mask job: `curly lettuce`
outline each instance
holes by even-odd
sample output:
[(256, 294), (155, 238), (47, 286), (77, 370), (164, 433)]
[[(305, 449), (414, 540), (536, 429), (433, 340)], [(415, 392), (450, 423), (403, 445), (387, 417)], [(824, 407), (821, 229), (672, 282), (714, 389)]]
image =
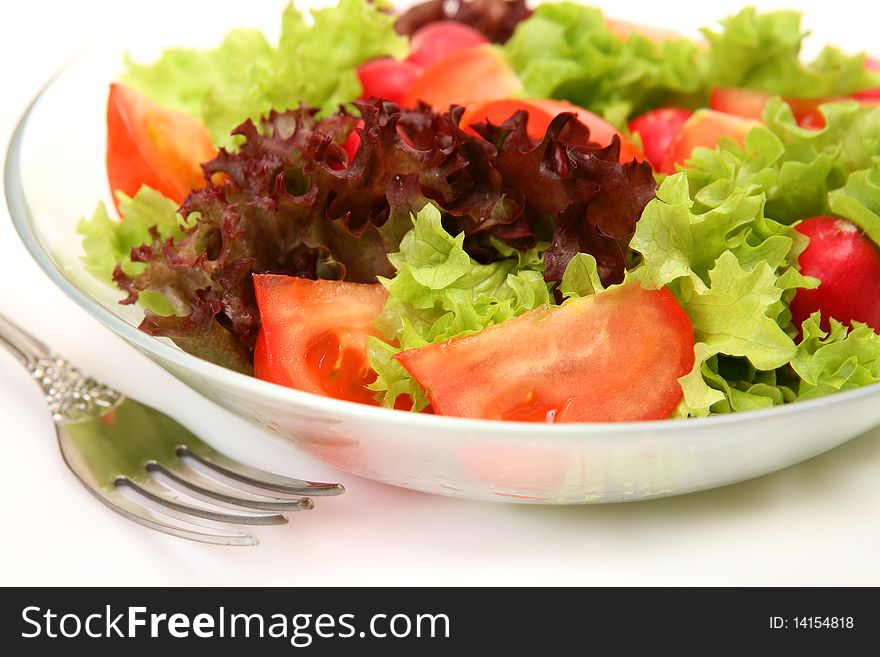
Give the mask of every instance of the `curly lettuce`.
[(696, 361), (695, 369), (681, 381), (684, 392), (682, 414), (698, 416), (732, 410), (734, 406), (767, 404), (765, 399), (782, 401), (782, 395), (768, 396), (763, 387), (758, 390), (761, 400), (739, 399), (754, 392), (737, 388), (735, 399), (726, 378), (720, 375), (718, 356), (741, 358), (754, 370), (771, 371), (786, 365), (797, 352), (787, 304), (798, 288), (815, 286), (816, 282), (801, 276), (793, 267), (804, 243), (795, 230), (765, 217), (765, 195), (750, 195), (739, 188), (715, 208), (704, 209), (692, 198), (686, 175), (681, 173), (667, 178), (657, 192), (657, 199), (649, 204), (637, 226), (631, 247), (642, 256), (642, 263), (628, 275), (650, 289), (667, 286), (676, 296), (690, 317), (694, 329)]
[[(813, 389), (827, 390), (816, 376), (804, 376), (818, 367), (815, 328), (793, 326), (788, 305), (798, 289), (816, 287), (820, 282), (799, 274), (796, 261), (808, 242), (795, 228), (798, 222), (814, 215), (832, 213), (852, 219), (870, 236), (880, 235), (880, 207), (876, 195), (880, 149), (880, 109), (847, 102), (822, 106), (827, 126), (821, 130), (806, 130), (798, 127), (787, 104), (775, 97), (764, 110), (765, 125), (751, 130), (742, 149), (730, 141), (713, 150), (697, 149), (681, 173), (666, 178), (639, 221), (630, 247), (642, 255), (640, 264), (628, 276), (649, 287), (669, 286), (692, 319), (696, 340), (696, 367), (681, 381), (685, 397), (679, 414), (696, 416), (766, 407), (811, 395)], [(859, 359), (866, 360), (879, 343), (865, 339), (865, 330), (853, 329), (850, 344), (860, 343)], [(856, 377), (853, 381), (868, 381), (868, 377)]]
[(858, 226), (869, 237), (880, 246), (880, 156), (874, 156), (869, 167), (856, 171), (849, 175), (845, 184), (841, 188), (831, 191), (828, 198), (829, 209), (834, 214), (848, 219)]
[(852, 329), (831, 318), (829, 331), (822, 331), (820, 317), (817, 312), (805, 321), (802, 328), (803, 338), (791, 363), (792, 368), (801, 379), (797, 399), (811, 399), (880, 382), (880, 334), (863, 324), (854, 321)]
[(702, 45), (684, 37), (656, 41), (634, 32), (623, 40), (613, 33), (599, 10), (570, 2), (541, 4), (530, 18), (520, 23), (504, 51), (523, 82), (525, 96), (562, 98), (587, 108), (622, 126), (628, 117), (664, 105), (694, 107), (706, 104), (711, 87), (744, 87), (794, 98), (817, 98), (838, 96), (880, 86), (880, 75), (865, 68), (865, 54), (850, 56), (829, 46), (813, 61), (805, 64), (800, 58), (804, 34), (799, 13), (787, 11), (760, 13), (751, 7), (721, 21), (721, 30), (703, 29), (706, 42)]
[(394, 18), (366, 0), (340, 0), (336, 6), (311, 12), (308, 18), (291, 4), (284, 11), (279, 42), (273, 46), (259, 30), (240, 29), (230, 32), (219, 47), (205, 51), (177, 48), (167, 50), (156, 63), (142, 65), (129, 60), (122, 81), (141, 91), (163, 106), (178, 109), (202, 118), (215, 144), (228, 148), (236, 143), (230, 132), (247, 118), (257, 123), (271, 110), (293, 109), (303, 103), (331, 112), (360, 96), (361, 88), (356, 72), (359, 63), (381, 56), (404, 57), (408, 51), (407, 40), (394, 32)]
[[(143, 273), (147, 267), (145, 263), (133, 262), (131, 258), (132, 250), (152, 240), (154, 235), (163, 240), (179, 241), (188, 225), (178, 212), (177, 204), (151, 188), (144, 186), (131, 198), (119, 193), (119, 209), (123, 221), (112, 218), (103, 203), (99, 203), (90, 220), (83, 218), (77, 226), (77, 232), (83, 235), (84, 264), (87, 272), (106, 283), (112, 281), (117, 267), (127, 275), (134, 276)], [(142, 306), (160, 314), (170, 314), (175, 310), (163, 294), (146, 291), (140, 301)]]
[(802, 42), (807, 33), (801, 28), (801, 14), (790, 11), (775, 11), (760, 13), (752, 6), (720, 21), (722, 30), (703, 29), (703, 33), (708, 43), (706, 58), (708, 65), (703, 73), (705, 83), (713, 86), (749, 88), (793, 98), (819, 98), (848, 94), (880, 86), (880, 77), (865, 68), (865, 54), (849, 56), (833, 46), (826, 46), (815, 60), (805, 64), (800, 57)]
[[(685, 169), (695, 200), (703, 207), (718, 206), (738, 188), (749, 194), (763, 193), (766, 197), (768, 215), (786, 225), (808, 217), (835, 211), (830, 205), (839, 194), (835, 190), (847, 183), (853, 173), (871, 168), (876, 154), (880, 153), (880, 108), (848, 101), (820, 106), (827, 126), (820, 130), (800, 128), (797, 124), (787, 103), (776, 97), (768, 101), (763, 113), (764, 125), (750, 130), (743, 149), (730, 142), (715, 150), (695, 149)], [(855, 179), (846, 195), (853, 196)], [(870, 186), (857, 193), (860, 199)]]
[(520, 23), (504, 49), (509, 61), (523, 82), (525, 95), (529, 97), (565, 99), (604, 116), (618, 126), (629, 116), (665, 104), (693, 104), (704, 90), (703, 76), (700, 72), (700, 54), (696, 43), (686, 38), (667, 40), (658, 44), (636, 33), (623, 41), (610, 31), (600, 10), (571, 2), (539, 4), (530, 18)]

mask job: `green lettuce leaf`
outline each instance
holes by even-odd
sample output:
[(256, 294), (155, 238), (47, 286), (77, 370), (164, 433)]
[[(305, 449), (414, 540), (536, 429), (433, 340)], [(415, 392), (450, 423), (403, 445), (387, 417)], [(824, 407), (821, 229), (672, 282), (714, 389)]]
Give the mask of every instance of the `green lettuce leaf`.
[(794, 263), (805, 245), (804, 238), (792, 228), (765, 217), (765, 198), (763, 194), (750, 195), (736, 186), (729, 197), (709, 205), (692, 198), (686, 175), (682, 173), (667, 177), (658, 190), (656, 200), (649, 203), (637, 225), (631, 247), (642, 254), (642, 263), (631, 275), (652, 287), (661, 287), (683, 277), (689, 277), (697, 290), (710, 286), (710, 271), (724, 253), (731, 252), (748, 272), (761, 263), (767, 264), (771, 271), (777, 271)]
[[(797, 289), (815, 287), (820, 283), (797, 272), (797, 259), (809, 241), (793, 228), (806, 217), (831, 213), (851, 219), (876, 241), (880, 235), (880, 215), (878, 159), (880, 155), (880, 109), (849, 101), (821, 106), (827, 125), (821, 130), (806, 130), (796, 125), (789, 106), (776, 97), (764, 109), (764, 126), (753, 128), (742, 149), (730, 141), (713, 150), (697, 149), (682, 173), (667, 177), (640, 219), (631, 247), (642, 255), (640, 265), (628, 276), (650, 287), (669, 286), (691, 317), (697, 342), (695, 370), (681, 380), (685, 396), (679, 415), (695, 415), (746, 410), (789, 401), (820, 386), (801, 375), (820, 363), (809, 364), (818, 352), (794, 345), (799, 329), (792, 325), (789, 304)], [(876, 343), (864, 340), (864, 359)], [(868, 376), (854, 380), (868, 382)]]
[(880, 335), (862, 323), (854, 322), (852, 329), (831, 318), (830, 329), (827, 333), (820, 328), (820, 315), (816, 313), (804, 322), (802, 328), (803, 338), (797, 348), (797, 352), (790, 365), (801, 379), (797, 399), (810, 399), (875, 383), (880, 382)]
[[(713, 150), (699, 148), (695, 150), (685, 169), (692, 195), (700, 208), (716, 207), (728, 201), (738, 191), (750, 195), (763, 194), (766, 198), (765, 214), (775, 221), (789, 226), (805, 218), (835, 211), (831, 206), (835, 196), (828, 193), (842, 186), (854, 172), (872, 167), (875, 154), (880, 153), (880, 108), (849, 101), (820, 106), (827, 122), (825, 128), (816, 131), (798, 127), (789, 106), (778, 97), (767, 102), (764, 112), (765, 125), (752, 129), (747, 136), (744, 149), (731, 142), (726, 142)], [(852, 187), (845, 195), (863, 198), (871, 189)]]
[(775, 320), (781, 309), (779, 305), (784, 289), (778, 285), (781, 279), (765, 261), (748, 272), (731, 251), (725, 251), (717, 260), (715, 266), (709, 273), (710, 283), (708, 287), (696, 286), (690, 278), (679, 279), (675, 292), (690, 317), (694, 329), (695, 340), (708, 346), (711, 352), (744, 357), (757, 369), (770, 370), (784, 365), (795, 355), (794, 341)]
[(577, 298), (591, 295), (604, 290), (600, 279), (596, 260), (591, 254), (579, 253), (571, 259), (564, 272), (558, 289), (565, 298)]
[(236, 142), (228, 135), (232, 129), (250, 117), (256, 123), (272, 109), (280, 111), (297, 107), (301, 102), (331, 112), (358, 97), (362, 91), (355, 70), (362, 62), (384, 55), (403, 57), (407, 51), (407, 40), (394, 32), (394, 17), (365, 0), (340, 0), (336, 6), (311, 12), (311, 21), (291, 4), (284, 11), (278, 45), (272, 45), (261, 32), (254, 30), (234, 30), (217, 49), (205, 51), (178, 48), (167, 50), (155, 64), (143, 65), (128, 60), (122, 80), (165, 106), (181, 110), (202, 118), (215, 144), (228, 148)]
[(721, 30), (704, 29), (705, 47), (685, 38), (652, 41), (636, 33), (622, 41), (608, 29), (601, 11), (570, 2), (540, 4), (530, 19), (521, 22), (505, 48), (507, 57), (522, 80), (525, 96), (561, 98), (596, 112), (620, 127), (629, 117), (666, 104), (690, 107), (705, 105), (712, 87), (744, 87), (795, 98), (816, 98), (843, 95), (880, 86), (880, 74), (865, 68), (865, 55), (848, 56), (836, 48), (826, 47), (814, 61), (805, 64), (800, 57), (803, 38), (799, 13), (782, 11), (759, 13), (752, 7), (721, 21)]
[(796, 378), (784, 368), (767, 371), (758, 370), (745, 359), (715, 354), (705, 343), (698, 343), (695, 350), (696, 360), (700, 365), (680, 380), (684, 393), (685, 400), (678, 410), (676, 416), (700, 416), (762, 409), (795, 401), (797, 397), (795, 391), (797, 384)]
[(702, 30), (709, 44), (707, 55), (708, 67), (704, 74), (708, 84), (720, 87), (744, 87), (795, 98), (818, 98), (845, 94), (880, 86), (880, 75), (865, 69), (865, 55), (848, 56), (834, 47), (826, 47), (814, 61), (806, 64), (800, 60), (801, 45), (806, 34), (801, 27), (801, 16), (798, 12), (780, 11), (760, 13), (754, 8), (746, 8), (739, 13), (721, 21), (722, 31)]
[(532, 16), (519, 24), (513, 36), (504, 47), (508, 59), (523, 82), (525, 95), (529, 97), (566, 99), (604, 116), (613, 123), (620, 125), (631, 115), (665, 104), (690, 104), (687, 99), (703, 92), (702, 76), (699, 72), (699, 50), (691, 40), (685, 38), (655, 43), (635, 33), (625, 41), (618, 39), (607, 27), (601, 11), (571, 2), (539, 4)]
[(880, 156), (876, 156), (870, 168), (854, 172), (850, 175), (842, 188), (832, 191), (828, 196), (830, 210), (834, 214), (848, 219), (861, 228), (876, 244), (880, 245)]
[[(685, 278), (670, 285), (691, 319), (695, 335), (695, 369), (682, 379), (686, 414), (700, 416), (712, 413), (746, 410), (792, 400), (792, 396), (776, 386), (776, 370), (785, 367), (797, 352), (791, 332), (786, 330), (791, 318), (782, 295), (799, 287), (810, 287), (812, 282), (791, 269), (778, 277), (765, 262), (750, 271), (745, 271), (731, 251), (725, 251), (710, 272), (711, 286), (701, 291), (695, 288), (691, 279)], [(725, 370), (738, 373), (740, 378), (732, 378)], [(746, 376), (741, 375), (743, 370), (750, 373)]]
[[(692, 197), (686, 173), (667, 177), (639, 221), (631, 245), (641, 256), (641, 263), (627, 277), (652, 290), (666, 285), (676, 296), (691, 319), (695, 335), (695, 369), (681, 380), (685, 398), (679, 415), (703, 415), (780, 403), (792, 396), (776, 385), (772, 372), (788, 364), (796, 350), (788, 303), (798, 288), (815, 286), (816, 282), (801, 275), (792, 267), (804, 244), (796, 231), (765, 216), (765, 194), (750, 195), (736, 186), (730, 196), (708, 207)], [(723, 374), (729, 370), (740, 373), (738, 379), (729, 379)]]
[(259, 90), (256, 80), (265, 79), (274, 59), (274, 49), (261, 31), (253, 29), (236, 29), (227, 34), (220, 46), (214, 49), (202, 51), (188, 48), (172, 48), (165, 50), (156, 62), (149, 64), (139, 64), (127, 55), (122, 81), (144, 93), (161, 105), (170, 109), (180, 110), (195, 116), (201, 116), (206, 95), (222, 88), (236, 88), (242, 90), (251, 86), (255, 92)]
[[(148, 266), (144, 263), (131, 261), (131, 250), (152, 241), (151, 230), (155, 230), (161, 240), (179, 239), (187, 225), (177, 211), (177, 204), (151, 188), (143, 186), (132, 199), (119, 192), (119, 210), (124, 220), (112, 219), (103, 203), (99, 203), (91, 219), (82, 218), (77, 227), (77, 232), (83, 235), (84, 263), (86, 270), (95, 277), (108, 283), (112, 282), (115, 269), (119, 265), (124, 273), (133, 276), (142, 273)], [(160, 315), (173, 315), (174, 309), (165, 297), (160, 294), (149, 291), (139, 297), (140, 305)]]
[(395, 346), (375, 338), (369, 339), (368, 352), (378, 378), (371, 386), (385, 406), (393, 407), (398, 395), (409, 394), (414, 402), (414, 410), (421, 410), (427, 403), (423, 391), (391, 356), (401, 350), (419, 347), (475, 332), (542, 305), (551, 303), (550, 286), (543, 280), (543, 264), (538, 248), (525, 252), (519, 252), (500, 242), (494, 245), (503, 257), (488, 264), (482, 264), (472, 259), (463, 248), (464, 235), (452, 236), (443, 228), (439, 209), (428, 203), (413, 219), (413, 227), (402, 240), (399, 252), (388, 256), (396, 271), (395, 278), (379, 280), (389, 292), (388, 302), (375, 323)]
[[(193, 212), (186, 221), (178, 212), (177, 204), (151, 188), (142, 186), (132, 199), (118, 192), (121, 221), (111, 218), (103, 203), (98, 205), (91, 219), (81, 219), (76, 231), (83, 235), (84, 261), (86, 270), (99, 279), (109, 283), (118, 279), (119, 275), (138, 276), (151, 267), (145, 262), (135, 262), (131, 260), (132, 251), (156, 241), (180, 240), (199, 217)], [(152, 316), (170, 330), (165, 334), (187, 353), (249, 375), (253, 373), (251, 356), (235, 339), (232, 333), (213, 322), (195, 336), (190, 330), (180, 330), (191, 320), (178, 316), (188, 310), (185, 300), (153, 290), (143, 290), (137, 296), (137, 304), (144, 308), (146, 316)]]

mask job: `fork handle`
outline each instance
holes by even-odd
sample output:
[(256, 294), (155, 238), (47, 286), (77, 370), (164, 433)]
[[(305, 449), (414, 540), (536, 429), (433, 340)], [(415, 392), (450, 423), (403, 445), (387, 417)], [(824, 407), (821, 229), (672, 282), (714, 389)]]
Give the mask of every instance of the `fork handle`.
[(102, 415), (124, 399), (120, 393), (86, 376), (65, 360), (54, 355), (45, 344), (0, 314), (0, 343), (13, 353), (32, 375), (42, 390), (44, 398), (55, 421), (74, 421)]
[(0, 313), (0, 343), (16, 356), (23, 365), (30, 370), (42, 359), (50, 358), (51, 354), (47, 346), (39, 340), (19, 327)]

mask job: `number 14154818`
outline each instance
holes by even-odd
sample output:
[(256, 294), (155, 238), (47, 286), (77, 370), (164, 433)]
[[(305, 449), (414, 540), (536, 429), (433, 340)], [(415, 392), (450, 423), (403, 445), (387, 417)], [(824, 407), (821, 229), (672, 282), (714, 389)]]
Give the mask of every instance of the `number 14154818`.
[(849, 616), (797, 616), (789, 618), (785, 618), (780, 616), (772, 616), (769, 620), (770, 629), (850, 629), (854, 628), (854, 618)]

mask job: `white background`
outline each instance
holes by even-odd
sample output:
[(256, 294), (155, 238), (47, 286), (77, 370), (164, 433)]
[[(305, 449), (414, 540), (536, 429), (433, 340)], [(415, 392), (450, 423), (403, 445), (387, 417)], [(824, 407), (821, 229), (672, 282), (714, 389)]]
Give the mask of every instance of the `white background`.
[[(145, 530), (103, 508), (64, 468), (54, 442), (51, 422), (36, 387), (12, 357), (0, 352), (0, 510), (4, 521), (0, 543), (0, 584), (217, 585), (473, 584), (580, 585), (674, 584), (841, 585), (880, 584), (880, 431), (875, 431), (811, 461), (759, 480), (678, 498), (621, 505), (568, 508), (531, 507), (461, 501), (404, 491), (332, 471), (205, 401), (97, 324), (52, 286), (20, 245), (3, 204), (0, 210), (0, 311), (27, 327), (88, 372), (171, 413), (239, 459), (297, 477), (342, 481), (349, 491), (340, 498), (319, 501), (315, 511), (294, 516), (290, 525), (258, 531), (264, 543), (256, 548), (224, 548), (194, 544)], [(105, 41), (124, 30), (175, 32), (182, 42), (209, 42), (223, 28), (242, 23), (270, 25), (284, 2), (152, 0), (148, 2), (44, 1), (0, 3), (0, 137), (5, 145), (20, 113), (45, 80), (72, 55), (95, 41)], [(878, 12), (865, 2), (792, 2), (759, 2), (761, 6), (797, 5), (804, 9), (817, 40), (833, 40), (852, 50), (870, 48)], [(737, 9), (740, 3), (614, 2), (614, 15), (687, 31)]]

